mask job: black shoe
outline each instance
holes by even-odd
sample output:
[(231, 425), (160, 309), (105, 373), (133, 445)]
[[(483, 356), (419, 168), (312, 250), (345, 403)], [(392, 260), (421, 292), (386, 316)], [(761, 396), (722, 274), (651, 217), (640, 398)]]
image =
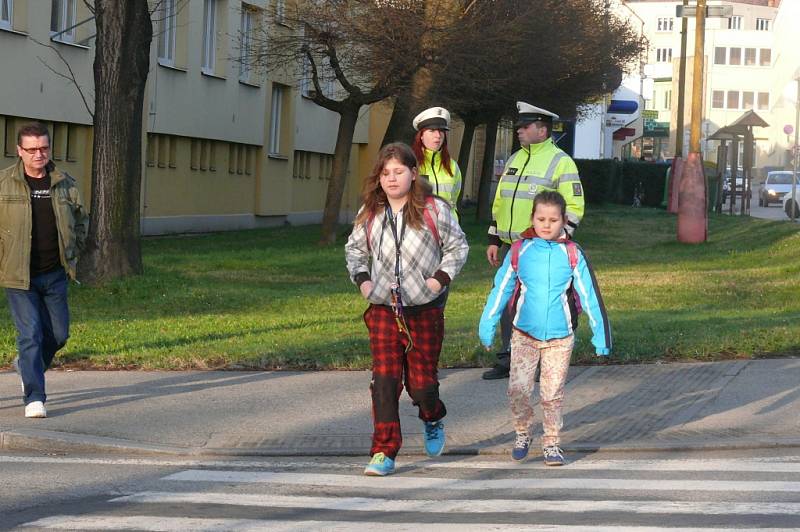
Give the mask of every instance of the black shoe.
[(493, 368), (483, 373), (482, 378), (486, 380), (504, 379), (509, 377), (509, 367), (501, 363), (496, 363)]

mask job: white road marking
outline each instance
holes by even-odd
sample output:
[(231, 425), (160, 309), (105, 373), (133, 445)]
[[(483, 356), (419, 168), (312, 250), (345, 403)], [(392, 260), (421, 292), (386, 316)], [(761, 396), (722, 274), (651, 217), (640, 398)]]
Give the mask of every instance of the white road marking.
[[(493, 530), (515, 532), (519, 531), (574, 532), (674, 532), (676, 528), (624, 526), (586, 526), (542, 525), (526, 524), (522, 525), (482, 523), (476, 524), (454, 523), (380, 523), (373, 521), (323, 521), (311, 520), (299, 521), (220, 518), (191, 518), (152, 516), (77, 516), (61, 515), (50, 517), (27, 523), (22, 526), (58, 529), (79, 530), (144, 530), (150, 532), (180, 532), (191, 530), (200, 532), (223, 531), (261, 531), (280, 532), (316, 530), (323, 530), (333, 532), (350, 532), (354, 530), (379, 528), (383, 532), (419, 532), (420, 528), (433, 531), (479, 532)], [(682, 531), (727, 532), (730, 528), (681, 528)], [(764, 532), (788, 532), (797, 529), (757, 528), (748, 528), (749, 531)]]
[(230, 471), (188, 470), (164, 477), (163, 480), (198, 482), (228, 482), (325, 486), (361, 489), (373, 489), (379, 486), (384, 489), (407, 490), (429, 489), (450, 490), (487, 490), (491, 489), (572, 490), (680, 491), (783, 492), (800, 492), (800, 482), (778, 481), (665, 480), (584, 478), (526, 478), (475, 480), (452, 478), (436, 478), (393, 476), (386, 478), (379, 478), (348, 475)]
[[(364, 497), (319, 497), (197, 492), (165, 492), (148, 491), (115, 498), (110, 501), (139, 504), (203, 504), (333, 510), (342, 511), (385, 512), (466, 513), (497, 513), (514, 514), (540, 512), (558, 512), (574, 514), (601, 512), (648, 514), (729, 515), (800, 515), (800, 503), (759, 503), (673, 501), (563, 500), (484, 499), (466, 500), (451, 499), (445, 500), (391, 499)], [(513, 512), (497, 510), (500, 508), (511, 508)]]
[[(665, 471), (785, 473), (800, 473), (800, 456), (783, 457), (728, 459), (659, 459), (637, 460), (596, 460), (587, 458), (571, 461), (562, 469), (591, 471), (602, 470), (631, 471)], [(297, 468), (362, 469), (368, 459), (348, 461), (284, 461), (172, 459), (123, 458), (37, 457), (0, 455), (0, 463), (18, 463), (96, 465), (157, 466), (170, 467), (213, 467), (251, 469)], [(426, 459), (405, 461), (401, 457), (398, 463), (399, 470), (411, 468), (501, 470), (530, 470), (549, 469), (535, 458), (523, 463), (516, 463), (509, 460), (475, 460), (468, 458), (454, 460), (448, 457), (435, 461)]]

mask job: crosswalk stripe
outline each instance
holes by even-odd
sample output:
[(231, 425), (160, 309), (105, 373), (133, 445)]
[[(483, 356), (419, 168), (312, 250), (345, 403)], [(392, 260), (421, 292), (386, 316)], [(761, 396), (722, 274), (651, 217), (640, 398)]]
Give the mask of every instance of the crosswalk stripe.
[[(760, 503), (669, 501), (565, 500), (483, 499), (477, 500), (450, 499), (442, 500), (392, 499), (364, 497), (321, 497), (216, 493), (206, 492), (162, 492), (149, 491), (115, 498), (109, 502), (118, 502), (142, 504), (210, 504), (236, 506), (249, 506), (373, 512), (478, 513), (515, 513), (551, 512), (574, 513), (605, 512), (645, 514), (735, 515), (800, 515), (800, 503)], [(513, 512), (497, 510), (511, 508)]]
[[(633, 471), (662, 471), (727, 472), (800, 473), (800, 456), (787, 456), (780, 459), (704, 459), (664, 460), (605, 460), (583, 459), (568, 462), (567, 467), (571, 470), (593, 471), (598, 470)], [(213, 467), (249, 469), (294, 468), (360, 469), (364, 467), (367, 459), (356, 461), (283, 461), (178, 459), (112, 458), (0, 456), (0, 463), (75, 464), (183, 467)], [(521, 464), (510, 460), (482, 461), (445, 457), (436, 461), (428, 459), (401, 461), (400, 465), (405, 468), (515, 470), (544, 469), (544, 465), (536, 459)]]
[(487, 490), (491, 489), (584, 490), (687, 491), (778, 492), (800, 492), (800, 482), (782, 481), (752, 481), (686, 480), (616, 479), (594, 478), (523, 478), (480, 480), (469, 480), (453, 478), (436, 478), (395, 476), (384, 479), (363, 476), (343, 475), (238, 471), (220, 471), (188, 470), (166, 476), (163, 480), (198, 482), (229, 482), (325, 486), (355, 488), (373, 488), (379, 485), (384, 488), (409, 489)]
[[(109, 530), (132, 529), (156, 532), (181, 532), (187, 530), (205, 532), (226, 530), (245, 531), (295, 532), (309, 530), (324, 530), (332, 532), (349, 532), (369, 526), (379, 527), (382, 532), (419, 532), (421, 523), (383, 523), (360, 521), (330, 521), (308, 520), (299, 521), (222, 518), (196, 518), (153, 516), (76, 516), (63, 515), (40, 519), (23, 526), (57, 529)], [(474, 532), (492, 530), (515, 532), (519, 531), (568, 532), (674, 532), (676, 528), (635, 526), (567, 526), (559, 524), (526, 524), (520, 525), (500, 523), (482, 523), (476, 524), (454, 523), (434, 523), (424, 522), (424, 530), (443, 531)], [(684, 531), (721, 532), (731, 530), (728, 528), (680, 528)], [(788, 532), (795, 529), (761, 528), (748, 528), (749, 531), (764, 532)]]

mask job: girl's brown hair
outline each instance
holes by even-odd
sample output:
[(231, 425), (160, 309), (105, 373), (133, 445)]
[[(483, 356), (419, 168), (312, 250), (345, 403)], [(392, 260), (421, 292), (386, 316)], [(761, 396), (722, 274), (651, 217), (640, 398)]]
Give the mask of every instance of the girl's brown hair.
[(535, 211), (537, 206), (541, 204), (557, 206), (560, 210), (562, 218), (566, 216), (566, 202), (564, 197), (557, 191), (544, 191), (537, 194), (534, 198), (534, 203), (532, 212), (532, 216)]
[[(448, 132), (446, 130), (442, 130), (444, 135), (443, 142), (440, 150), (442, 165), (447, 174), (452, 177), (453, 175), (451, 167), (451, 159), (447, 145)], [(424, 146), (422, 140), (422, 135), (424, 131), (431, 128), (423, 128), (416, 133), (412, 146), (413, 151), (418, 161), (424, 161)]]
[[(399, 142), (389, 144), (383, 147), (379, 153), (376, 163), (369, 175), (365, 178), (362, 189), (362, 196), (363, 208), (353, 224), (362, 224), (374, 216), (387, 205), (387, 197), (379, 182), (386, 163), (393, 158), (411, 170), (417, 169), (418, 164), (413, 152), (408, 145)], [(432, 194), (432, 187), (423, 179), (413, 179), (408, 194), (408, 201), (404, 209), (403, 221), (416, 230), (424, 226), (423, 214), (426, 207), (426, 197)]]

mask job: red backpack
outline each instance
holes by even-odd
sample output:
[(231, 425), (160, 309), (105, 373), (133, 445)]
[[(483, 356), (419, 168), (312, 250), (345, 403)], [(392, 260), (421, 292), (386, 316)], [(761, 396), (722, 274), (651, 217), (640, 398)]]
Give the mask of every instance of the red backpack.
[[(573, 329), (577, 328), (577, 317), (582, 311), (582, 307), (578, 293), (574, 289), (571, 283), (567, 291), (568, 302), (571, 309), (575, 311), (573, 317)], [(578, 250), (575, 241), (567, 240), (560, 242), (566, 245), (570, 266), (573, 270), (576, 268), (578, 260)], [(524, 239), (520, 239), (512, 243), (510, 252), (511, 254), (511, 266), (514, 271), (518, 273), (518, 267), (520, 251)], [(509, 301), (509, 307), (515, 304), (517, 298), (520, 290), (521, 284), (518, 276), (512, 297)]]
[[(443, 245), (437, 225), (427, 206), (431, 206), (438, 217), (439, 212), (433, 196), (427, 196), (425, 199), (426, 203), (426, 207), (423, 212), (423, 217), (427, 226), (440, 247)], [(368, 251), (371, 252), (371, 245), (370, 238), (372, 225), (374, 221), (374, 213), (368, 219), (365, 225), (367, 244)]]

